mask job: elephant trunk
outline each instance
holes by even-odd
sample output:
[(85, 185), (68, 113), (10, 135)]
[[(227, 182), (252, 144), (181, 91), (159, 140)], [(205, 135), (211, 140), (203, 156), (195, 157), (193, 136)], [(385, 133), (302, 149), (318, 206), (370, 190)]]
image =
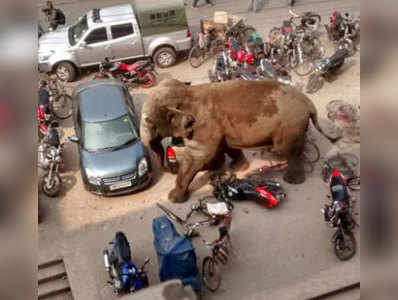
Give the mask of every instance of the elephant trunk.
[(141, 126), (140, 130), (141, 140), (145, 146), (146, 146), (152, 157), (154, 157), (160, 167), (164, 167), (164, 151), (163, 147), (161, 143), (162, 139), (162, 137), (158, 135), (155, 135), (146, 125), (142, 123)]

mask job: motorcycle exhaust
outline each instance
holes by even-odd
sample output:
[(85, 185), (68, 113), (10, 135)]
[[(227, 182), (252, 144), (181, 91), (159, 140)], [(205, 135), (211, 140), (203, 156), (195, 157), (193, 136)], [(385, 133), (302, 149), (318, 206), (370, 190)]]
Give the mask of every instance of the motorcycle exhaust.
[(104, 264), (107, 272), (109, 272), (110, 268), (109, 257), (108, 251), (106, 250), (104, 250), (103, 254), (104, 260)]

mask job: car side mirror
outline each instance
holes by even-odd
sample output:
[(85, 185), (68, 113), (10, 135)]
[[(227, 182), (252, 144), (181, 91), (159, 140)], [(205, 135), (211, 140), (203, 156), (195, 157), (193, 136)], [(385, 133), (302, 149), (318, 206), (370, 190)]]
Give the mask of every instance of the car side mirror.
[(71, 136), (67, 139), (70, 139), (68, 140), (74, 143), (79, 143), (79, 138), (76, 136)]

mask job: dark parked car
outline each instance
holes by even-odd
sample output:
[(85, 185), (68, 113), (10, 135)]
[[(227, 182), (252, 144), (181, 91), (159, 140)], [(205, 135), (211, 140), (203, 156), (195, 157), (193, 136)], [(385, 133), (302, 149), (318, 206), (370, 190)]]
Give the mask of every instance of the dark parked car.
[(73, 113), (76, 135), (70, 139), (79, 144), (81, 174), (87, 189), (93, 193), (105, 195), (116, 195), (128, 193), (148, 186), (151, 179), (151, 167), (148, 152), (140, 140), (138, 118), (133, 101), (126, 87), (119, 81), (111, 79), (93, 81), (78, 85), (73, 93), (74, 105)]

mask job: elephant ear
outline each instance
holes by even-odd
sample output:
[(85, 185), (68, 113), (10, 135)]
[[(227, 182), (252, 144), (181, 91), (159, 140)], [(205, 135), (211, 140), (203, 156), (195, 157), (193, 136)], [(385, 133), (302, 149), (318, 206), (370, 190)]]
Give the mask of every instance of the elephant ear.
[(176, 127), (179, 132), (183, 137), (188, 139), (192, 139), (194, 132), (193, 128), (195, 122), (195, 118), (192, 114), (173, 107), (168, 107), (167, 119), (169, 123), (170, 124)]

